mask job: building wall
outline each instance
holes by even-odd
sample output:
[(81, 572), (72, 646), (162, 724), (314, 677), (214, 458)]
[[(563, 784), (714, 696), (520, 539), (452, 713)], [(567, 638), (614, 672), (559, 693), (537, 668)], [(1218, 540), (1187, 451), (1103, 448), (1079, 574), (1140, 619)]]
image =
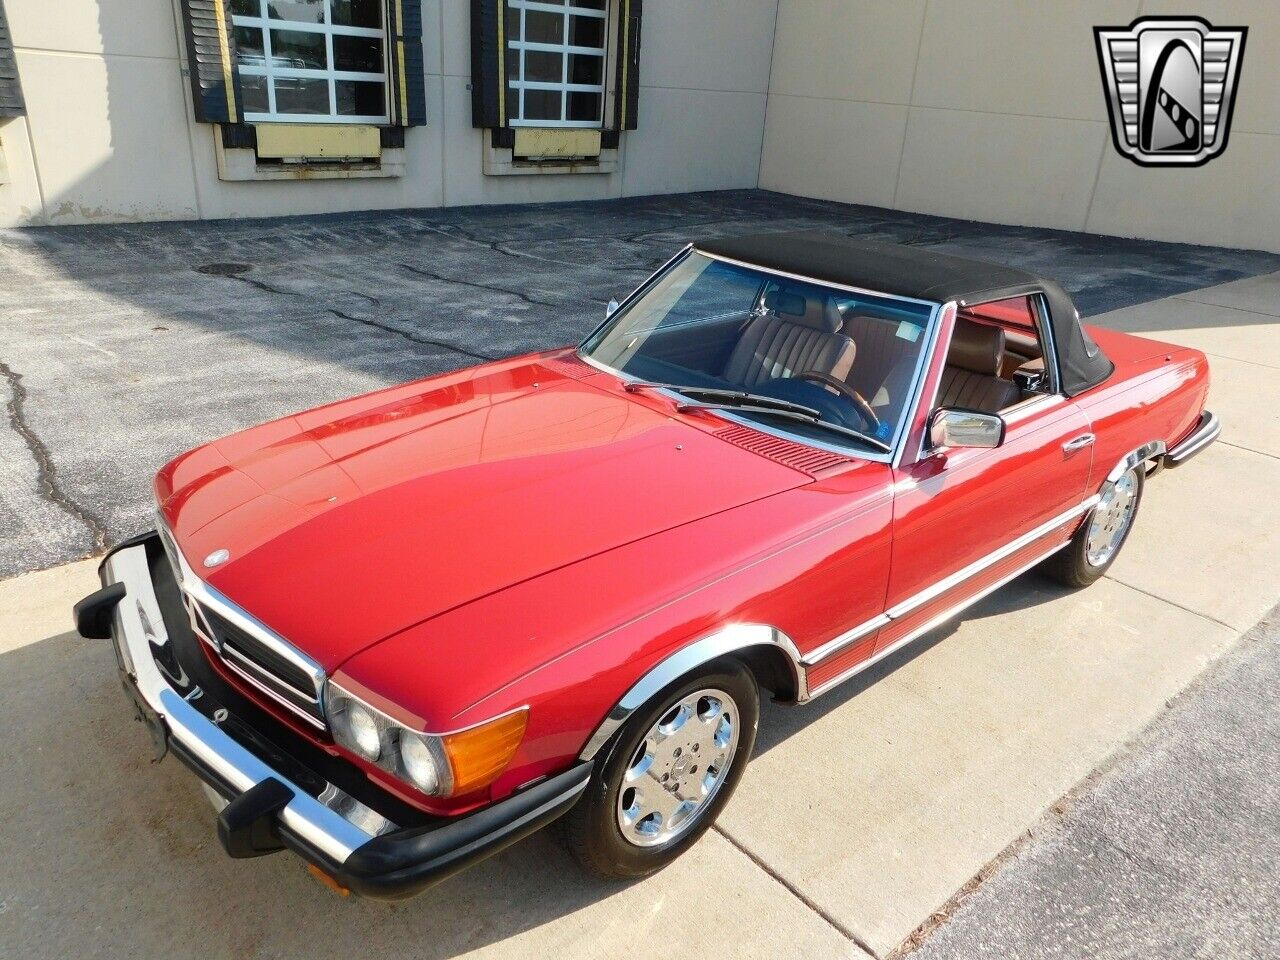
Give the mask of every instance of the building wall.
[(5, 0), (27, 106), (27, 116), (0, 124), (0, 226), (233, 217), (598, 198), (692, 190), (756, 187), (763, 132), (777, 0), (733, 0), (733, 18), (725, 18), (720, 0), (647, 0), (641, 53), (640, 128), (623, 135), (619, 166), (615, 173), (492, 177), (482, 174), (482, 133), (471, 126), (469, 0), (422, 0), (428, 124), (405, 131), (406, 173), (399, 178), (276, 182), (229, 182), (218, 179), (213, 127), (193, 121), (175, 0)]
[[(784, 192), (965, 218), (1189, 242), (1280, 250), (1280, 4), (1270, 0), (1074, 0), (1070, 3), (979, 0), (780, 0), (759, 186)], [(1199, 15), (1218, 25), (1250, 27), (1227, 152), (1198, 169), (1141, 168), (1117, 153), (1112, 145), (1091, 28), (1098, 25), (1126, 25), (1140, 15)]]

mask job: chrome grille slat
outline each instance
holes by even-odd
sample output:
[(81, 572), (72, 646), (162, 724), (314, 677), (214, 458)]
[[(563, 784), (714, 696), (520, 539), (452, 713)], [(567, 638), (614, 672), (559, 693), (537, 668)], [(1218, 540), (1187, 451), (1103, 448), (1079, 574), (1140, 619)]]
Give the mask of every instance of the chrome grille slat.
[(191, 628), (227, 668), (246, 681), (256, 690), (320, 730), (327, 728), (322, 701), (323, 686), (326, 678), (323, 668), (195, 575), (179, 550), (172, 534), (162, 521), (158, 525), (164, 546), (175, 571)]

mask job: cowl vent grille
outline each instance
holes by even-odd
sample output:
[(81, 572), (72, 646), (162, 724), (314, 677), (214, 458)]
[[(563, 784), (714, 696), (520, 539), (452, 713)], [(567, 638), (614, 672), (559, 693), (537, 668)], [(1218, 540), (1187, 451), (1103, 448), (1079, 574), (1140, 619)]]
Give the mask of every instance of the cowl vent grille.
[(785, 439), (771, 436), (744, 426), (733, 426), (716, 431), (715, 435), (726, 441), (787, 466), (810, 474), (814, 474), (850, 462), (850, 458), (814, 448)]

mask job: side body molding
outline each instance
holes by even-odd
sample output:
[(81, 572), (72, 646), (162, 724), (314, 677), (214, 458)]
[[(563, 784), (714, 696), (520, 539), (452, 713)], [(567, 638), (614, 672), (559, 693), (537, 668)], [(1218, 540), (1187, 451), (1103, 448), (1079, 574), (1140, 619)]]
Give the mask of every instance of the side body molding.
[(736, 624), (727, 626), (676, 651), (657, 664), (630, 688), (592, 735), (579, 756), (584, 760), (592, 759), (629, 716), (665, 687), (696, 668), (721, 656), (756, 647), (775, 647), (784, 652), (792, 667), (799, 703), (808, 699), (806, 676), (799, 652), (794, 643), (786, 634), (774, 627), (762, 624)]

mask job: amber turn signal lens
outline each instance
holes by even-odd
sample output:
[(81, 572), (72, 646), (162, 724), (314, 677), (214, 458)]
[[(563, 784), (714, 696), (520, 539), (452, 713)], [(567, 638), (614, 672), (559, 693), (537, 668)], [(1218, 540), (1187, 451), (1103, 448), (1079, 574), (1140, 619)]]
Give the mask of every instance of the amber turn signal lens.
[(442, 742), (452, 770), (452, 794), (460, 795), (485, 787), (494, 781), (506, 768), (523, 738), (527, 723), (527, 710), (522, 709), (468, 730), (444, 736)]

